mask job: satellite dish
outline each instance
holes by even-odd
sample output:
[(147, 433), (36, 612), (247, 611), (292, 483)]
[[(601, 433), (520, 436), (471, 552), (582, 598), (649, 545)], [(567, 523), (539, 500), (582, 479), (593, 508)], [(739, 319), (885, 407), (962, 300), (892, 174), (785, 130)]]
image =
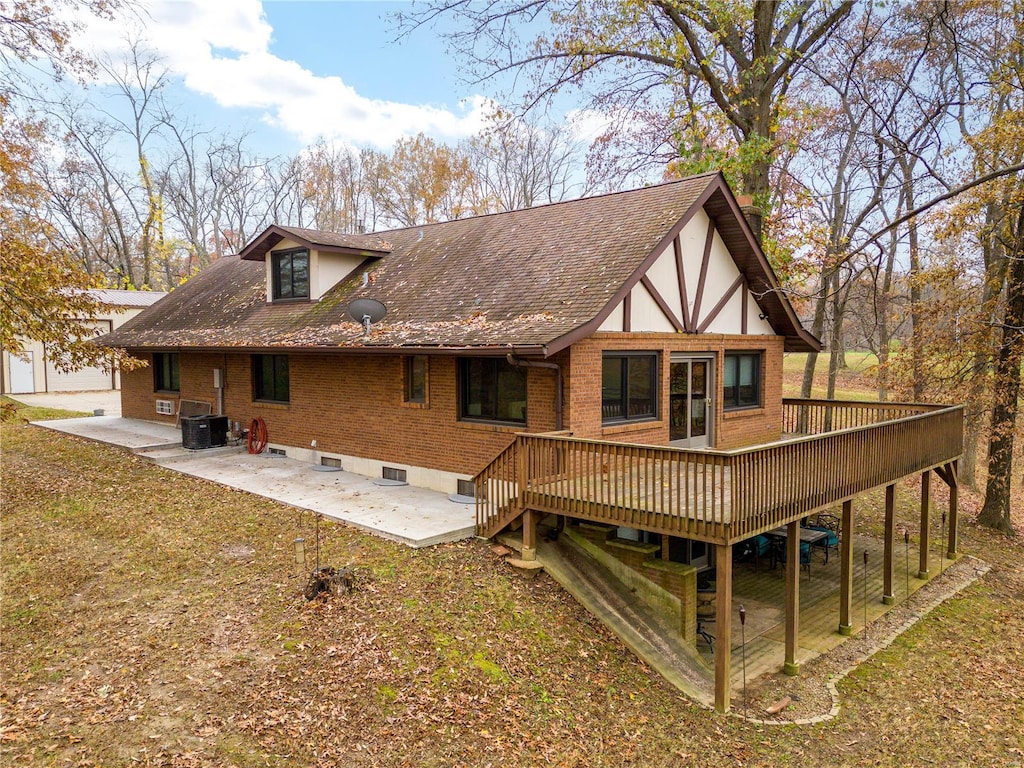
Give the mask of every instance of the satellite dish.
[(353, 320), (362, 324), (364, 328), (364, 335), (368, 335), (372, 324), (379, 322), (386, 314), (387, 310), (384, 304), (376, 300), (367, 298), (362, 298), (353, 301), (349, 304), (348, 313)]

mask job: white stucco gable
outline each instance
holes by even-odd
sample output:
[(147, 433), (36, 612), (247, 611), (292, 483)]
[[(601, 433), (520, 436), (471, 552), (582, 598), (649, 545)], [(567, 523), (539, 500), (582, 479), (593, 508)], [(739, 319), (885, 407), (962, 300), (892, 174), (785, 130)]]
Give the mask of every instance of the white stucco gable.
[(697, 210), (675, 238), (650, 264), (646, 271), (600, 325), (602, 331), (707, 333), (712, 334), (773, 335), (777, 333), (767, 320), (767, 313), (761, 308), (712, 220), (704, 210)]

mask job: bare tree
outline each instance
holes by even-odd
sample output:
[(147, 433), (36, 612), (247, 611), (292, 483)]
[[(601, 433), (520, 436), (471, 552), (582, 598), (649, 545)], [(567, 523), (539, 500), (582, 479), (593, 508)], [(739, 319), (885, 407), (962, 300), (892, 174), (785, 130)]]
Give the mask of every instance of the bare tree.
[(564, 126), (542, 125), (534, 120), (514, 117), (498, 113), (494, 117), (491, 125), (468, 142), (467, 153), (476, 179), (478, 206), (488, 211), (509, 211), (581, 196), (589, 190), (582, 177), (581, 148)]
[[(676, 2), (672, 0), (593, 2), (570, 0), (434, 0), (403, 19), (406, 31), (444, 17), (453, 17), (461, 24), (448, 40), (478, 76), (484, 78), (506, 72), (529, 72), (534, 84), (526, 95), (527, 106), (539, 105), (563, 87), (592, 87), (592, 104), (606, 114), (662, 114), (658, 142), (701, 144), (703, 125), (695, 122), (695, 114), (714, 114), (721, 122), (715, 123), (747, 160), (741, 175), (743, 190), (766, 206), (774, 146), (787, 91), (800, 70), (852, 9), (853, 2)], [(539, 23), (544, 18), (551, 22), (546, 28)]]

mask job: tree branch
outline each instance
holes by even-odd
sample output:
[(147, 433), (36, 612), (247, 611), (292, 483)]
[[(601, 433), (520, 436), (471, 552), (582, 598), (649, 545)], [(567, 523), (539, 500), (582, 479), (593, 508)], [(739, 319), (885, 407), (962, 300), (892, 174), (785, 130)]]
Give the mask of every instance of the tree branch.
[(948, 191), (909, 211), (896, 219), (887, 226), (869, 236), (865, 242), (847, 254), (847, 258), (851, 258), (861, 252), (869, 245), (896, 228), (942, 202), (958, 196), (963, 193), (990, 181), (1024, 171), (1024, 162), (993, 171)]

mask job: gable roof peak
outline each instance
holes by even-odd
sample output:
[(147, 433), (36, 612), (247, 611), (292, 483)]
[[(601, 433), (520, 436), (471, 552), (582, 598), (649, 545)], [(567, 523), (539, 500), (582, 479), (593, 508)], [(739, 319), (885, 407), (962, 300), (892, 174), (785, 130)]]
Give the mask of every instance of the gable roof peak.
[(309, 248), (328, 252), (347, 253), (372, 257), (381, 257), (391, 252), (393, 246), (377, 234), (359, 234), (337, 233), (320, 230), (272, 224), (242, 249), (238, 254), (242, 260), (257, 261), (265, 260), (267, 254), (281, 242), (287, 239)]

